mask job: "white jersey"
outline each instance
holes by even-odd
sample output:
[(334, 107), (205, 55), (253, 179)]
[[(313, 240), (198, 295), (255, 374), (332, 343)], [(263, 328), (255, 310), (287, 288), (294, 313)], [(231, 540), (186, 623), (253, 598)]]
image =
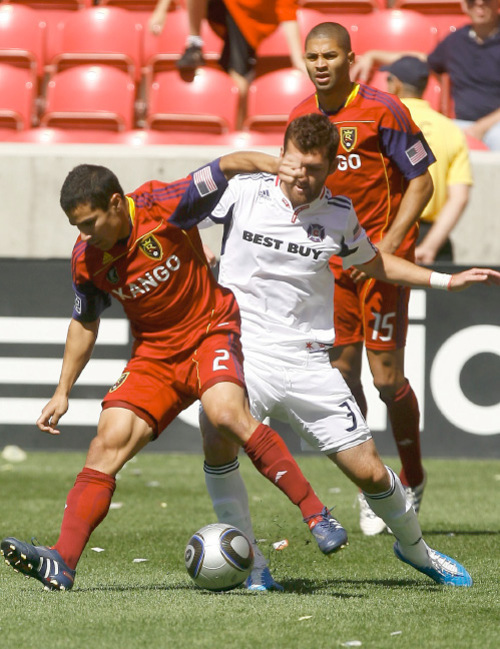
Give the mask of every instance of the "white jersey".
[(240, 175), (233, 178), (211, 217), (214, 222), (225, 223), (220, 265), (219, 282), (233, 291), (238, 303), (242, 320), (242, 340), (244, 353), (252, 349), (278, 352), (284, 348), (319, 350), (334, 343), (333, 311), (334, 278), (329, 268), (328, 261), (332, 255), (340, 255), (345, 268), (370, 261), (377, 253), (360, 225), (349, 197), (334, 196), (324, 187), (320, 196), (311, 203), (294, 208), (281, 190), (279, 180), (275, 175), (261, 174)]

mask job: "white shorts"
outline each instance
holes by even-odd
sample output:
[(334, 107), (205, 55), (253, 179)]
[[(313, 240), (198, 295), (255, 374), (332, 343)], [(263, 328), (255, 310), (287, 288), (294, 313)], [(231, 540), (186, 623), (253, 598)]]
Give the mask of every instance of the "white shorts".
[(269, 417), (285, 422), (311, 446), (325, 454), (330, 454), (345, 450), (363, 443), (371, 438), (371, 433), (361, 412), (353, 396), (339, 371), (331, 367), (327, 353), (290, 350), (286, 358), (243, 349), (245, 356), (244, 369), (252, 415), (259, 421)]

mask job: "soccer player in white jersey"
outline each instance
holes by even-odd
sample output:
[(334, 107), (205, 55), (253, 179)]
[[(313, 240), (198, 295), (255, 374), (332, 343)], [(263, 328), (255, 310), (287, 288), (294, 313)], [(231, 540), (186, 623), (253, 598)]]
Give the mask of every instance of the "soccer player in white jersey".
[[(476, 282), (500, 283), (500, 273), (489, 269), (472, 269), (452, 275), (437, 273), (376, 249), (371, 243), (358, 221), (349, 197), (333, 195), (323, 186), (327, 176), (335, 170), (339, 135), (326, 116), (313, 114), (299, 117), (290, 124), (285, 134), (283, 158), (279, 177), (264, 173), (238, 176), (232, 179), (210, 220), (225, 225), (218, 281), (235, 292), (242, 319), (242, 341), (245, 359), (244, 369), (252, 413), (258, 420), (268, 416), (286, 422), (311, 445), (327, 456), (361, 489), (373, 509), (389, 526), (396, 538), (394, 550), (397, 557), (441, 584), (470, 586), (473, 581), (465, 568), (449, 557), (429, 548), (423, 539), (419, 522), (397, 475), (382, 463), (364, 418), (340, 372), (330, 366), (328, 352), (334, 341), (333, 306), (334, 279), (327, 262), (334, 253), (342, 258), (344, 268), (355, 267), (354, 272), (414, 287), (431, 286), (456, 291)], [(246, 490), (238, 470), (237, 449), (224, 439), (214, 440), (215, 433), (202, 413), (200, 419), (205, 442), (205, 477), (218, 519), (237, 526), (254, 540)], [(272, 577), (263, 556), (256, 547), (256, 564), (247, 586), (260, 590), (281, 589)]]

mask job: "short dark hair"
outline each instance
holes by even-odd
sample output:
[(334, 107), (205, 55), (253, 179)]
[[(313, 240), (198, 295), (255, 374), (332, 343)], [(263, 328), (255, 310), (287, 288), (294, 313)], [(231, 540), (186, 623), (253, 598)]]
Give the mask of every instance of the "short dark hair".
[(329, 38), (335, 40), (342, 49), (347, 53), (352, 51), (351, 39), (348, 30), (341, 24), (333, 22), (324, 22), (317, 25), (310, 30), (305, 39), (305, 46), (307, 47), (309, 40), (316, 38)]
[(287, 143), (291, 140), (304, 153), (326, 149), (326, 154), (329, 161), (333, 161), (336, 157), (339, 144), (339, 136), (337, 128), (329, 119), (326, 115), (315, 113), (311, 113), (295, 118), (287, 127), (284, 138), (284, 148), (286, 151)]
[(110, 200), (113, 194), (117, 193), (124, 197), (124, 192), (115, 174), (107, 168), (99, 165), (81, 164), (74, 168), (67, 176), (62, 186), (60, 194), (60, 204), (64, 212), (69, 215), (80, 205), (90, 204), (91, 209), (101, 209), (105, 211), (108, 209)]

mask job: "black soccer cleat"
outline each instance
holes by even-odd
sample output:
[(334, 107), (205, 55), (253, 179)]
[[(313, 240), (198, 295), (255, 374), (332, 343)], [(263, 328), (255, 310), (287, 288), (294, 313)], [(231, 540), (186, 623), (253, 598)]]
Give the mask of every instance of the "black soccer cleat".
[(5, 560), (6, 564), (11, 566), (15, 571), (38, 580), (43, 584), (46, 590), (69, 590), (73, 587), (76, 571), (69, 568), (56, 550), (43, 546), (37, 546), (24, 542), (12, 537), (8, 537), (1, 542), (0, 551)]

